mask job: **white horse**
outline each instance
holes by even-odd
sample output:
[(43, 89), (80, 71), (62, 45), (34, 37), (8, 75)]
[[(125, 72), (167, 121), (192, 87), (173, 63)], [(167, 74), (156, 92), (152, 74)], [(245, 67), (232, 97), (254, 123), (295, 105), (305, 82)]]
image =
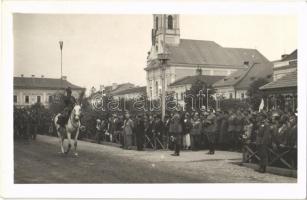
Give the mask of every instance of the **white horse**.
[[(61, 148), (61, 153), (63, 154), (65, 153), (66, 154), (70, 151), (71, 145), (71, 136), (74, 135), (74, 155), (77, 156), (78, 156), (77, 149), (77, 141), (79, 133), (79, 130), (81, 125), (80, 121), (81, 109), (81, 105), (75, 104), (75, 105), (69, 117), (69, 119), (63, 130), (63, 128), (59, 129), (60, 125), (58, 124), (57, 123), (58, 118), (61, 114), (60, 113), (56, 115), (54, 119), (54, 123), (56, 128), (59, 139), (60, 144)], [(64, 147), (63, 145), (65, 137), (65, 134), (67, 134), (68, 143), (68, 147), (66, 151), (64, 151)]]

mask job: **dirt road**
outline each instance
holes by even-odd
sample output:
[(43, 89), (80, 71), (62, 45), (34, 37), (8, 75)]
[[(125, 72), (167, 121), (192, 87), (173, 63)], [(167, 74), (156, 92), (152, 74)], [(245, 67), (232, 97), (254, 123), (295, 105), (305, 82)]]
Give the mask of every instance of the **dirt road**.
[(59, 147), (57, 139), (52, 137), (38, 135), (37, 140), (29, 143), (22, 141), (15, 142), (14, 147), (14, 175), (15, 183), (180, 183), (241, 182), (296, 182), (295, 178), (286, 177), (269, 174), (260, 174), (251, 169), (240, 166), (235, 163), (240, 161), (240, 155), (226, 152), (217, 152), (215, 156), (209, 155), (205, 155), (205, 152), (182, 152), (181, 157), (172, 157), (170, 151), (144, 151), (140, 152), (132, 150), (124, 150), (117, 147), (96, 144), (79, 141), (79, 157), (74, 157), (72, 153), (68, 155), (64, 156), (58, 153)]

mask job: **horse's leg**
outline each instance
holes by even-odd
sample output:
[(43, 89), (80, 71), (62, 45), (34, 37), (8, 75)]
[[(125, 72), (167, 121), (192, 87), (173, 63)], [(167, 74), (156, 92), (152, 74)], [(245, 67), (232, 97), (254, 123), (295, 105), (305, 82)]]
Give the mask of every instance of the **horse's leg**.
[(60, 134), (59, 137), (59, 141), (61, 149), (61, 152), (58, 153), (63, 153), (64, 154), (63, 140), (63, 138)]
[(59, 142), (61, 150), (62, 151), (58, 153), (63, 153), (64, 155), (64, 149), (63, 145), (64, 137), (62, 133), (60, 131), (62, 130), (59, 130), (57, 126), (56, 126), (58, 138), (59, 138)]
[(74, 148), (75, 154), (74, 152), (75, 156), (78, 156), (77, 147), (77, 143), (79, 131), (79, 127), (76, 132), (76, 134), (74, 140)]
[(71, 147), (71, 133), (67, 131), (68, 147), (66, 153), (65, 151), (66, 154), (70, 151)]

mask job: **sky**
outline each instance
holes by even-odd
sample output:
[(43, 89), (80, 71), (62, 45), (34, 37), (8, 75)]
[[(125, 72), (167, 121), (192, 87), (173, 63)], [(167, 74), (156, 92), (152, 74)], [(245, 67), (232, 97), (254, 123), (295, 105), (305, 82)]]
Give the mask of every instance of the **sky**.
[[(59, 41), (63, 40), (63, 73), (71, 83), (88, 88), (94, 87), (98, 89), (100, 85), (110, 85), (114, 83), (121, 83), (130, 82), (137, 85), (146, 85), (146, 74), (145, 70), (147, 53), (151, 46), (151, 30), (153, 26), (152, 15), (92, 15), (88, 14), (78, 15), (68, 14), (64, 15), (54, 14), (14, 14), (13, 20), (14, 46), (14, 76), (19, 76), (23, 73), (27, 78), (34, 74), (37, 78), (43, 75), (50, 78), (60, 78), (60, 54)], [(289, 15), (180, 15), (180, 30), (181, 38), (187, 39), (208, 40), (214, 41), (223, 47), (255, 48), (271, 61), (280, 59), (282, 54), (290, 53), (297, 48), (297, 17)]]

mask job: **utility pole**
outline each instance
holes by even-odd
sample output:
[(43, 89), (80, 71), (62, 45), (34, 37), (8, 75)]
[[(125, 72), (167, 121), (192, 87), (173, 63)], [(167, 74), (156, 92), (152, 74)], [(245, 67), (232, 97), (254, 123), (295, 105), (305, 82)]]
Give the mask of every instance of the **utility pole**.
[(161, 70), (162, 88), (161, 103), (162, 119), (164, 122), (165, 117), (166, 107), (166, 97), (165, 80), (165, 74), (167, 62), (168, 59), (167, 54), (165, 50), (165, 41), (166, 23), (166, 16), (165, 13), (162, 17), (163, 21), (163, 35), (162, 50), (162, 54), (159, 54), (158, 56), (159, 62), (160, 60)]

